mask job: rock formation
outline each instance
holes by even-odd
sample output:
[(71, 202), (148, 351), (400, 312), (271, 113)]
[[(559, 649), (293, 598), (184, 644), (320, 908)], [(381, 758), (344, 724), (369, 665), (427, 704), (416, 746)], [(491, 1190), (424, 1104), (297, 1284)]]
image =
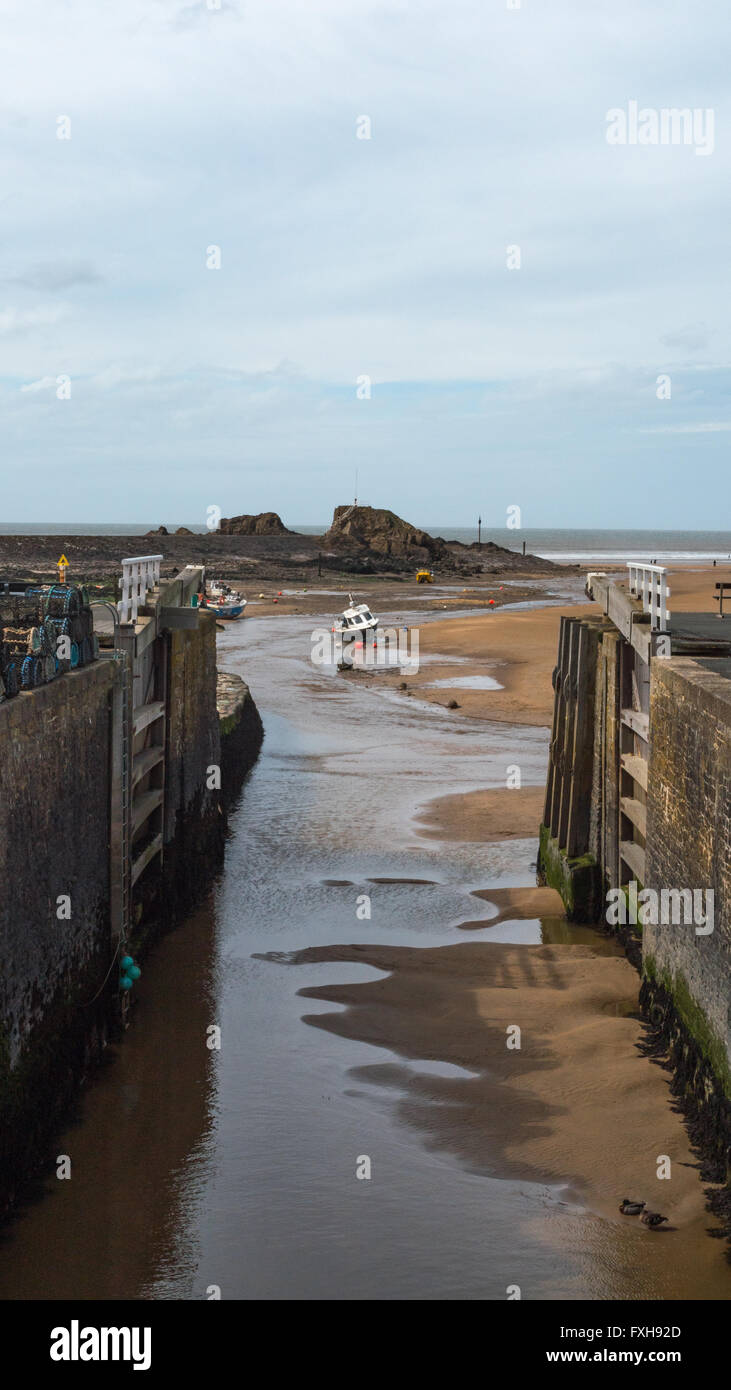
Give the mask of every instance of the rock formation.
[(241, 515), (230, 518), (223, 518), (220, 523), (219, 532), (225, 535), (241, 535), (245, 536), (254, 535), (288, 535), (295, 534), (284, 526), (279, 515), (274, 512), (265, 512), (254, 515)]
[(441, 538), (435, 538), (405, 521), (390, 510), (351, 505), (336, 507), (330, 529), (322, 538), (322, 547), (336, 549), (361, 549), (375, 554), (427, 561), (448, 557), (447, 546)]

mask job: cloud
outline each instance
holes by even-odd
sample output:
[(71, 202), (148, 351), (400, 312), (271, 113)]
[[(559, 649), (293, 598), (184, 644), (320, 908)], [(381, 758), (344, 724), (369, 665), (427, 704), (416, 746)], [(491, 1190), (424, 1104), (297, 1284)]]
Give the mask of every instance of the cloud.
[(88, 261), (64, 261), (60, 260), (34, 266), (21, 275), (14, 277), (9, 283), (17, 284), (31, 289), (52, 292), (80, 285), (98, 283), (101, 278)]
[(38, 380), (21, 386), (20, 391), (28, 393), (35, 393), (40, 391), (49, 390), (56, 387), (57, 383), (54, 377), (47, 376)]
[[(200, 474), (226, 476), (228, 513), (290, 501), (293, 520), (326, 518), (349, 487), (355, 455), (373, 496), (414, 511), (414, 498), (456, 524), (511, 478), (536, 525), (553, 515), (570, 524), (622, 523), (624, 485), (682, 465), (693, 432), (693, 484), (667, 493), (665, 524), (711, 515), (726, 476), (721, 423), (727, 415), (731, 326), (719, 288), (727, 258), (731, 150), (720, 134), (712, 158), (689, 161), (683, 148), (606, 146), (605, 112), (636, 97), (648, 105), (726, 109), (729, 80), (725, 55), (731, 25), (725, 0), (707, 0), (702, 26), (689, 10), (668, 26), (665, 0), (617, 0), (604, 18), (567, 0), (510, 11), (504, 3), (387, 0), (289, 0), (208, 11), (204, 0), (128, 0), (119, 7), (78, 0), (50, 7), (42, 29), (23, 0), (6, 0), (3, 19), (12, 62), (5, 65), (3, 100), (17, 118), (5, 131), (3, 185), (19, 248), (9, 303), (0, 309), (0, 400), (11, 441), (10, 495), (24, 505), (23, 475), (31, 466), (49, 501), (57, 484), (55, 461), (62, 453), (94, 518), (115, 514), (126, 500), (126, 469), (138, 468), (146, 489), (173, 467), (177, 488), (196, 512)], [(19, 388), (69, 374), (74, 394), (59, 412), (47, 410), (42, 391)], [(665, 370), (673, 373), (673, 406), (689, 428), (659, 431), (656, 421), (679, 419), (654, 398), (654, 383)], [(356, 399), (356, 379), (366, 373), (375, 385), (370, 402)], [(221, 270), (206, 268), (206, 247), (221, 246)], [(71, 139), (55, 138), (61, 112), (71, 119)], [(372, 119), (371, 140), (357, 139), (357, 119)], [(507, 269), (510, 245), (521, 246), (521, 269)], [(702, 412), (709, 429), (687, 419)]]
[(672, 348), (677, 347), (691, 352), (698, 351), (707, 347), (713, 334), (702, 324), (687, 326), (666, 334), (660, 340), (664, 345)]
[(0, 311), (0, 337), (11, 337), (17, 334), (27, 333), (35, 329), (47, 328), (59, 322), (66, 314), (65, 306), (52, 305), (42, 306), (27, 310), (21, 310), (11, 307)]

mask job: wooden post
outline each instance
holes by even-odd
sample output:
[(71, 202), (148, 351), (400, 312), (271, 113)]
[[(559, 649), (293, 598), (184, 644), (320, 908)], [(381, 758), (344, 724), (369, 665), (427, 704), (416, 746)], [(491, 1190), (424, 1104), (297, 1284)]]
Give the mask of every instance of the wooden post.
[(579, 638), (577, 660), (577, 686), (571, 782), (566, 843), (566, 853), (570, 858), (586, 853), (589, 842), (590, 808), (593, 764), (595, 683), (598, 639), (599, 634), (596, 628), (581, 622), (579, 626)]
[(581, 623), (573, 618), (570, 622), (568, 662), (564, 684), (565, 710), (564, 735), (562, 752), (563, 762), (562, 791), (559, 815), (558, 840), (560, 848), (565, 848), (567, 839), (573, 770), (574, 734), (576, 717), (579, 638)]
[(560, 624), (557, 664), (554, 670), (554, 695), (551, 740), (549, 747), (549, 760), (544, 808), (544, 824), (548, 826), (553, 836), (553, 810), (555, 789), (558, 776), (557, 744), (559, 721), (559, 711), (565, 629), (567, 621), (565, 617), (561, 617)]

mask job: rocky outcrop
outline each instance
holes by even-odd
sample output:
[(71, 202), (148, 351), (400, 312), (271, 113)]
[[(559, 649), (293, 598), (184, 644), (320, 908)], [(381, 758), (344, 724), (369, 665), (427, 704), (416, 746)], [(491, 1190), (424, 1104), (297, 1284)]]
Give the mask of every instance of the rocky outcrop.
[(322, 537), (322, 545), (327, 548), (369, 551), (376, 555), (423, 561), (447, 558), (449, 554), (445, 541), (411, 525), (390, 510), (351, 505), (336, 507), (329, 531)]
[(287, 529), (282, 522), (280, 516), (274, 512), (267, 512), (254, 515), (241, 515), (230, 518), (223, 518), (220, 523), (219, 532), (224, 535), (239, 535), (243, 536), (262, 535), (268, 536), (275, 535), (288, 535), (295, 534)]
[(546, 573), (561, 567), (552, 561), (529, 553), (524, 554), (501, 546), (491, 541), (479, 543), (474, 541), (468, 545), (457, 541), (448, 543), (453, 556), (459, 557), (462, 553), (469, 555), (475, 560), (479, 561), (479, 572), (504, 573), (511, 570), (522, 572)]

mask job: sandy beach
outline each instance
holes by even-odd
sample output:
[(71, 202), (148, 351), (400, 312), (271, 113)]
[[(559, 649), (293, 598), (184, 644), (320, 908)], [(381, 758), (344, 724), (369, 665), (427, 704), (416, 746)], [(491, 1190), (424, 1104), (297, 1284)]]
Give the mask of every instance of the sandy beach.
[[(400, 672), (358, 673), (351, 678), (399, 689), (406, 683), (406, 692), (415, 698), (447, 707), (456, 700), (455, 717), (465, 716), (486, 721), (551, 728), (553, 704), (552, 673), (556, 660), (561, 616), (577, 616), (599, 610), (588, 600), (585, 604), (548, 606), (517, 612), (505, 606), (467, 616), (448, 617), (423, 624), (419, 632), (421, 666), (417, 673), (404, 676)], [(423, 821), (424, 832), (449, 839), (504, 838), (535, 834), (542, 817), (543, 785), (539, 789), (530, 787), (480, 790), (463, 797), (446, 797), (430, 805)], [(694, 569), (678, 568), (670, 572), (671, 606), (679, 612), (703, 607), (717, 612), (713, 597), (716, 581), (731, 582), (731, 565)], [(456, 682), (487, 677), (498, 682), (500, 689), (466, 689)]]
[[(581, 605), (556, 605), (518, 612), (496, 604), (495, 610), (430, 622), (419, 629), (420, 655), (425, 660), (416, 674), (404, 676), (399, 673), (358, 674), (358, 678), (398, 686), (406, 679), (408, 691), (420, 699), (446, 706), (455, 699), (461, 713), (479, 719), (550, 728), (553, 705), (551, 674), (557, 659), (558, 635), (561, 617), (599, 611), (589, 600)], [(714, 601), (714, 584), (719, 581), (731, 582), (731, 565), (694, 569), (679, 568), (670, 572), (670, 609), (680, 612), (701, 608), (718, 612), (718, 605)], [(448, 681), (488, 677), (497, 682), (501, 689), (470, 689)], [(503, 591), (499, 594), (503, 605), (510, 604)], [(447, 658), (441, 665), (440, 656)]]
[[(386, 978), (357, 984), (303, 988), (302, 997), (344, 1006), (343, 1012), (305, 1016), (312, 1026), (389, 1049), (408, 1061), (445, 1061), (472, 1074), (457, 1078), (420, 1075), (418, 1082), (392, 1065), (391, 1085), (408, 1087), (399, 1108), (404, 1122), (420, 1131), (431, 1150), (446, 1153), (477, 1172), (561, 1185), (563, 1203), (577, 1203), (601, 1225), (605, 1256), (619, 1266), (631, 1262), (641, 1287), (644, 1277), (671, 1298), (676, 1282), (672, 1262), (683, 1261), (685, 1297), (719, 1297), (719, 1279), (731, 1279), (720, 1244), (710, 1244), (706, 1232), (714, 1223), (705, 1210), (702, 1185), (681, 1119), (673, 1108), (668, 1075), (643, 1054), (644, 1029), (637, 1008), (638, 977), (617, 946), (598, 937), (595, 944), (520, 946), (489, 942), (489, 928), (482, 941), (422, 950), (361, 944), (304, 951), (296, 963), (359, 962), (388, 972)], [(652, 1232), (618, 1213), (619, 1202), (627, 1195), (641, 1198), (670, 1218), (664, 1232)], [(671, 1159), (671, 1180), (657, 1178), (657, 1160), (662, 1153)], [(362, 1068), (362, 1079), (384, 1080), (384, 1067)], [(520, 1028), (520, 1049), (508, 1047), (509, 1030)]]

